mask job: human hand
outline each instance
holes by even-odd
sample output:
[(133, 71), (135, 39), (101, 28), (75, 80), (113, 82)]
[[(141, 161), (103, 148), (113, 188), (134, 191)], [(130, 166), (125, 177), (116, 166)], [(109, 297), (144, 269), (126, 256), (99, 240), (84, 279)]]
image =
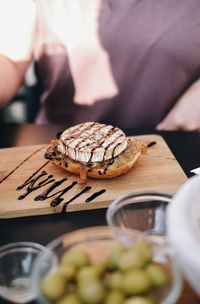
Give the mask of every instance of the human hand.
[(178, 130), (193, 131), (197, 130), (200, 131), (200, 80), (198, 80), (188, 89), (184, 95), (182, 95), (175, 105), (162, 121), (157, 125), (156, 129), (159, 130)]

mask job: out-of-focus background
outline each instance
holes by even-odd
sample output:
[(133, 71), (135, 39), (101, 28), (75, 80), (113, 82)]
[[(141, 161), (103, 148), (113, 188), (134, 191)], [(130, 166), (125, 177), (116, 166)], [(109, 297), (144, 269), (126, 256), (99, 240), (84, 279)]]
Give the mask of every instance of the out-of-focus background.
[(32, 63), (28, 69), (26, 75), (23, 85), (17, 94), (13, 99), (11, 103), (10, 103), (4, 108), (0, 108), (0, 123), (2, 122), (15, 123), (33, 123), (39, 108), (39, 100), (40, 90), (36, 75), (34, 68), (34, 63)]

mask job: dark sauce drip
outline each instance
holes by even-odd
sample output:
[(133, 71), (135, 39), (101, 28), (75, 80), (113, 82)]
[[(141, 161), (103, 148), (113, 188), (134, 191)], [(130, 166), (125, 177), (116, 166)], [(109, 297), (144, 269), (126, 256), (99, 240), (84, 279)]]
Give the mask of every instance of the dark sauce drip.
[(47, 199), (55, 195), (63, 192), (64, 190), (59, 191), (50, 195), (48, 194), (51, 192), (57, 187), (61, 185), (61, 184), (67, 180), (67, 178), (63, 178), (63, 179), (54, 182), (53, 185), (52, 185), (42, 193), (34, 198), (35, 201), (39, 201)]
[(63, 132), (64, 131), (60, 131), (56, 134), (56, 138), (59, 139), (61, 135)]
[(148, 147), (150, 147), (156, 144), (156, 141), (154, 141), (150, 142), (147, 146)]
[(105, 158), (105, 156), (108, 149), (108, 145), (107, 147), (104, 147), (104, 148), (103, 161)]
[[(104, 168), (103, 174), (105, 174), (109, 166), (113, 164), (115, 156), (114, 156), (116, 148), (122, 143), (118, 143), (114, 148), (112, 152), (112, 158), (109, 160)], [(107, 148), (106, 146), (107, 149), (105, 149), (104, 156), (106, 151), (107, 150), (110, 145), (109, 144)], [(120, 138), (122, 135), (119, 135), (116, 139)]]
[[(106, 138), (102, 135), (101, 137), (96, 144), (96, 146), (91, 150), (91, 154), (89, 159), (87, 163), (87, 164), (89, 171), (91, 171), (92, 163), (92, 159), (94, 152), (97, 149), (95, 148), (101, 147), (101, 146), (105, 139)], [(76, 152), (76, 148), (80, 147), (79, 146), (83, 141), (87, 140), (87, 138), (83, 138), (80, 142), (77, 143), (74, 149), (75, 149), (75, 154)], [(109, 136), (112, 132), (114, 128), (113, 126), (108, 132), (106, 135)], [(103, 126), (99, 126), (99, 128), (95, 131), (99, 130), (103, 128), (105, 128), (104, 124)], [(93, 125), (90, 126), (93, 127), (96, 123)], [(104, 154), (105, 156), (105, 151)], [(104, 159), (104, 156), (103, 157)]]
[(108, 130), (107, 134), (103, 135), (102, 136), (100, 139), (99, 143), (100, 145), (99, 146), (103, 145), (101, 144), (104, 143), (105, 139), (105, 136), (108, 137), (113, 134), (113, 132), (115, 129), (115, 127), (112, 127), (112, 128)]
[(74, 130), (69, 133), (71, 134), (66, 136), (68, 137), (64, 139), (64, 142), (67, 138), (68, 142), (69, 143), (70, 143), (75, 139), (77, 134), (79, 134), (77, 132), (77, 128), (79, 131), (79, 127), (77, 126)]
[[(101, 147), (103, 142), (105, 141), (105, 136), (102, 135), (100, 139), (97, 141), (96, 146), (92, 149), (90, 158), (89, 159), (87, 163), (88, 166), (91, 163), (94, 152), (96, 149), (97, 148)], [(87, 139), (85, 136), (83, 139), (76, 144), (74, 148), (76, 154), (76, 149), (79, 148), (80, 144), (87, 140)], [(110, 136), (113, 132), (113, 131), (118, 130), (114, 127), (113, 127), (107, 132), (106, 136)], [(93, 127), (96, 123), (93, 124), (84, 129), (82, 133), (78, 135), (80, 136), (78, 137), (81, 137), (81, 135), (84, 131)], [(95, 130), (95, 131), (105, 128), (104, 124), (103, 126), (99, 126), (99, 128)], [(68, 140), (68, 144), (72, 142), (74, 140), (74, 136), (73, 139), (69, 141)], [(106, 147), (106, 151), (111, 144), (112, 144), (112, 143), (108, 145), (108, 147)], [(75, 132), (75, 135), (77, 135), (77, 132)], [(104, 154), (105, 156), (105, 151)], [(104, 155), (103, 158), (104, 160)]]
[[(90, 136), (89, 134), (88, 137), (81, 138), (83, 139), (77, 143), (74, 148), (75, 150), (75, 154), (77, 159), (77, 157), (76, 153), (77, 153), (76, 149), (79, 148), (80, 144), (87, 140)], [(87, 165), (91, 164), (92, 159), (94, 152), (96, 148), (97, 147), (94, 147), (91, 152), (91, 155), (87, 163)], [(106, 126), (101, 126), (97, 129), (96, 130), (96, 131), (101, 129), (105, 127)], [(91, 127), (92, 127), (96, 125), (96, 123), (95, 123), (90, 126)], [(84, 131), (88, 129), (87, 127), (85, 130), (84, 128)], [(84, 145), (83, 146), (84, 148)]]
[[(69, 185), (63, 189), (54, 193), (50, 194), (51, 192), (67, 180), (67, 178), (64, 178), (56, 182), (52, 175), (47, 175), (49, 174), (45, 171), (39, 172), (48, 162), (47, 161), (44, 165), (37, 170), (22, 184), (18, 186), (16, 190), (20, 190), (27, 186), (26, 191), (26, 192), (18, 197), (18, 201), (24, 199), (27, 195), (36, 190), (40, 188), (45, 186), (50, 183), (54, 183), (50, 186), (43, 192), (34, 198), (35, 201), (42, 201), (52, 197), (56, 195), (59, 195), (51, 201), (50, 205), (51, 207), (55, 207), (59, 205), (63, 200), (64, 199), (62, 196), (71, 189), (77, 184), (77, 181), (74, 181)], [(83, 194), (87, 192), (92, 188), (91, 186), (87, 186), (77, 194), (74, 196), (68, 201), (64, 203), (62, 208), (62, 212), (66, 212), (67, 207), (71, 202), (79, 197)], [(107, 190), (103, 189), (99, 191), (98, 191), (86, 199), (85, 202), (89, 202), (96, 198), (98, 196), (102, 194)], [(43, 177), (46, 177), (42, 180), (39, 180)], [(36, 176), (34, 176), (38, 173), (40, 173)]]
[[(76, 127), (77, 128), (73, 131), (71, 133), (69, 137), (67, 137), (67, 145), (68, 145), (72, 142), (77, 138), (77, 134), (81, 139), (81, 134), (82, 134), (87, 130), (94, 126), (97, 123), (92, 123), (92, 124), (84, 128), (80, 134), (79, 128), (80, 130), (80, 126)], [(75, 159), (77, 159), (77, 153), (76, 149), (79, 145), (79, 144), (85, 140), (85, 139), (84, 137), (81, 141), (76, 144), (74, 148), (75, 154)], [(64, 144), (65, 150), (65, 155), (66, 153), (66, 147)], [(77, 130), (78, 128), (78, 132)]]
[(91, 154), (89, 159), (87, 163), (87, 166), (91, 166), (92, 164), (92, 159), (94, 152), (96, 149), (96, 147), (91, 150)]
[[(73, 130), (70, 134), (69, 139), (70, 139), (72, 140), (68, 140), (67, 143), (68, 144), (70, 144), (76, 137), (77, 139), (77, 134), (79, 138), (80, 136), (81, 138), (81, 134), (82, 134), (87, 130), (94, 126), (96, 123), (94, 123), (88, 126), (81, 130), (83, 131), (80, 133), (80, 126), (77, 126), (76, 129)], [(77, 143), (76, 147), (78, 145)], [(77, 130), (78, 128), (78, 132)]]
[(67, 211), (67, 207), (69, 204), (70, 203), (77, 198), (83, 194), (87, 192), (91, 189), (91, 186), (86, 186), (82, 191), (77, 194), (68, 201), (64, 203), (62, 209), (62, 213), (66, 212)]
[(113, 164), (114, 162), (114, 158), (113, 158), (109, 160), (108, 166)]
[[(102, 136), (98, 141), (98, 143), (97, 143), (95, 148), (93, 148), (90, 159), (89, 159), (88, 163), (91, 163), (92, 158), (93, 154), (96, 149), (96, 148), (100, 148), (104, 142), (105, 140), (105, 136)], [(113, 127), (107, 132), (106, 136), (108, 137), (112, 134), (115, 129), (115, 127)], [(110, 145), (108, 145), (108, 146), (104, 148), (103, 160), (104, 162), (104, 158), (107, 150)], [(103, 127), (105, 127), (104, 125)]]
[(39, 179), (48, 174), (44, 171), (43, 171), (35, 178), (30, 177), (25, 183), (17, 187), (17, 190), (21, 190), (24, 187), (28, 185), (26, 192), (18, 197), (18, 200), (20, 200), (24, 199), (27, 195), (36, 190), (50, 183), (55, 181), (56, 180), (51, 177), (53, 177), (52, 175), (48, 175), (45, 179), (41, 181), (37, 184), (36, 183)]
[(97, 192), (96, 192), (86, 199), (85, 202), (87, 203), (91, 201), (97, 197), (101, 195), (105, 192), (107, 191), (104, 189), (101, 190)]
[(113, 157), (109, 160), (108, 161), (105, 167), (104, 166), (103, 174), (105, 174), (109, 166), (113, 164), (114, 160), (114, 157)]
[[(113, 150), (112, 154), (112, 158), (106, 162), (106, 164), (103, 169), (104, 170), (99, 169), (101, 170), (98, 170), (99, 175), (105, 174), (109, 166), (113, 164), (114, 162), (114, 157), (115, 159), (114, 152), (115, 150), (118, 145), (120, 145), (120, 142)], [(105, 148), (103, 159), (104, 159), (106, 152), (110, 145), (109, 145), (106, 147)]]
[[(114, 142), (112, 142), (108, 144), (105, 148), (103, 159), (104, 159), (106, 152), (108, 149)], [(114, 154), (116, 147), (120, 145), (122, 143), (118, 143), (114, 148), (112, 152), (112, 160), (114, 158)], [(115, 141), (119, 138), (123, 136), (122, 134), (118, 136), (115, 140)]]
[[(70, 138), (73, 139), (74, 139), (79, 132), (80, 126), (78, 125), (75, 127), (74, 127), (73, 131), (70, 131)], [(84, 130), (86, 129), (85, 127)]]
[(118, 143), (114, 148), (112, 152), (112, 158), (116, 157), (115, 156), (115, 152), (116, 148), (122, 143)]
[(98, 142), (98, 147), (101, 147), (105, 140), (105, 136), (108, 137), (113, 134), (113, 132), (115, 129), (115, 127), (112, 127), (112, 128), (108, 130), (106, 134), (102, 135)]
[(50, 204), (51, 207), (55, 207), (59, 205), (63, 200), (64, 199), (60, 197), (67, 192), (77, 184), (77, 182), (75, 181), (73, 182), (67, 187), (63, 190), (59, 196), (52, 200), (52, 202)]
[[(25, 187), (25, 186), (29, 184), (30, 180), (32, 180), (33, 177), (45, 166), (50, 162), (46, 162), (46, 163), (34, 172), (25, 182), (17, 187), (16, 190), (20, 190)], [(44, 172), (46, 171), (41, 171)]]
[[(101, 135), (96, 143), (96, 146), (92, 149), (96, 150), (94, 149), (101, 147), (105, 140), (105, 136), (108, 137), (113, 133), (114, 127), (112, 127), (112, 128), (108, 130), (106, 134)], [(104, 126), (100, 126), (96, 131), (107, 127), (103, 125)]]
[(91, 171), (93, 164), (92, 162), (89, 163), (88, 161), (87, 166), (88, 171)]
[[(102, 135), (100, 139), (96, 142), (96, 146), (91, 150), (91, 154), (89, 159), (87, 163), (87, 167), (88, 171), (91, 171), (92, 169), (92, 160), (94, 153), (97, 148), (101, 147), (105, 140), (105, 136)], [(77, 128), (72, 132), (69, 139), (67, 144), (69, 144), (75, 139), (77, 134), (78, 134), (80, 138), (82, 133), (96, 125), (96, 123), (94, 123), (83, 129), (81, 133), (80, 134), (79, 129), (77, 132)], [(104, 149), (103, 161), (104, 161), (106, 153), (106, 152), (111, 145), (119, 138), (124, 135), (119, 135), (116, 139), (107, 145)], [(75, 149), (79, 148), (80, 144), (84, 142), (87, 138), (86, 137), (82, 139), (75, 145), (74, 149), (75, 151), (75, 157), (77, 157), (77, 150)], [(118, 130), (118, 128), (112, 127), (113, 128), (109, 129), (106, 135), (107, 136), (109, 136), (114, 132)], [(107, 170), (108, 166), (112, 164), (113, 163), (113, 159), (112, 161), (107, 163), (105, 168), (104, 169), (104, 174)], [(113, 150), (112, 154), (112, 158), (114, 158), (114, 152), (117, 146), (121, 144), (119, 143)], [(100, 129), (105, 128), (105, 126), (100, 126), (96, 131)]]

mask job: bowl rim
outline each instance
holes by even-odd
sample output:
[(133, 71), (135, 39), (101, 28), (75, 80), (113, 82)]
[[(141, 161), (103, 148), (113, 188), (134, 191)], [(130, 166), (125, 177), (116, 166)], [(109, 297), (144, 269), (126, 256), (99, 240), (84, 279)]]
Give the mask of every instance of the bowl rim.
[(115, 224), (114, 225), (113, 218), (114, 214), (122, 207), (127, 204), (124, 202), (128, 199), (137, 198), (141, 198), (146, 196), (151, 198), (153, 199), (157, 199), (162, 198), (163, 202), (164, 203), (168, 204), (171, 202), (173, 195), (169, 193), (165, 192), (160, 192), (156, 191), (152, 192), (146, 191), (142, 191), (138, 192), (132, 192), (128, 194), (122, 195), (113, 200), (111, 204), (109, 205), (107, 210), (106, 213), (106, 218), (108, 225), (111, 226), (120, 227)]
[(13, 242), (5, 244), (0, 247), (0, 258), (4, 256), (8, 253), (12, 253), (16, 251), (19, 251), (17, 252), (24, 250), (22, 251), (26, 251), (30, 253), (33, 250), (38, 252), (38, 254), (41, 252), (45, 251), (45, 249), (46, 247), (38, 243), (25, 241), (21, 241), (17, 242)]
[[(92, 241), (96, 239), (104, 238), (107, 239), (114, 238), (119, 239), (120, 233), (123, 235), (124, 234), (133, 238), (134, 237), (147, 241), (152, 241), (147, 236), (140, 232), (141, 231), (130, 229), (122, 229), (121, 227), (117, 227), (113, 229), (108, 225), (103, 225), (99, 226), (94, 226), (90, 227), (82, 228), (69, 232), (63, 234), (49, 243), (47, 244), (47, 248), (52, 250), (53, 249), (64, 239), (67, 237), (68, 239), (72, 239), (74, 244), (77, 243), (91, 240)], [(76, 239), (74, 239), (74, 236), (76, 236)], [(156, 237), (154, 241), (157, 241)], [(94, 231), (95, 229), (95, 233), (94, 235)], [(153, 237), (152, 240), (153, 242)]]

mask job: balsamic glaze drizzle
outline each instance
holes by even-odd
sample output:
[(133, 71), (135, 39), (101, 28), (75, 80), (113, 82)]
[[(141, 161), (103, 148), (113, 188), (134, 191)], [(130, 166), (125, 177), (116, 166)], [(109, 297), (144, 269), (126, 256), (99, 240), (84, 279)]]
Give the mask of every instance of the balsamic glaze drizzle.
[[(26, 186), (27, 184), (28, 186), (28, 184), (33, 177), (44, 167), (50, 162), (48, 160), (47, 162), (33, 173), (25, 182), (16, 188), (16, 190), (20, 190)], [(43, 172), (45, 172), (44, 170)]]
[(62, 131), (60, 131), (56, 134), (56, 138), (59, 139), (61, 134), (64, 132)]
[(87, 203), (91, 201), (97, 197), (102, 194), (107, 190), (103, 189), (101, 190), (97, 192), (96, 192), (86, 199), (85, 202)]
[(63, 200), (63, 198), (61, 198), (61, 196), (75, 186), (77, 183), (76, 181), (73, 181), (70, 185), (63, 190), (59, 196), (54, 199), (53, 200), (50, 204), (51, 207), (55, 207), (59, 205)]
[(58, 181), (55, 181), (53, 185), (52, 185), (42, 193), (34, 198), (35, 201), (39, 201), (47, 199), (55, 195), (63, 192), (64, 190), (59, 191), (50, 195), (47, 195), (57, 187), (67, 180), (67, 178), (64, 178)]
[(77, 198), (83, 194), (87, 192), (91, 189), (91, 186), (86, 186), (82, 191), (77, 194), (68, 201), (64, 203), (62, 209), (62, 213), (66, 212), (67, 211), (67, 207), (69, 204), (70, 203)]
[(55, 181), (56, 180), (51, 177), (53, 177), (52, 175), (48, 175), (47, 178), (40, 182), (36, 185), (35, 184), (39, 179), (48, 174), (44, 171), (43, 171), (35, 178), (30, 177), (29, 179), (25, 181), (25, 183), (17, 187), (17, 190), (21, 190), (24, 187), (28, 185), (27, 189), (26, 187), (26, 192), (18, 197), (18, 200), (22, 200), (23, 199), (29, 194), (35, 190), (36, 190), (50, 183)]
[[(47, 164), (45, 164), (32, 174), (23, 184), (20, 185), (15, 189), (19, 191), (25, 187), (26, 187), (26, 192), (19, 196), (17, 200), (21, 200), (23, 199), (32, 192), (51, 183), (52, 183), (48, 188), (44, 190), (41, 194), (37, 195), (34, 199), (36, 201), (43, 201), (52, 197), (57, 196), (51, 201), (50, 205), (51, 207), (55, 207), (59, 205), (64, 199), (62, 196), (71, 189), (79, 182), (75, 181), (74, 181), (69, 185), (63, 189), (60, 190), (54, 193), (51, 193), (52, 191), (69, 179), (65, 178), (57, 181), (53, 178), (53, 175), (49, 174), (45, 171), (38, 172)], [(63, 203), (62, 209), (62, 213), (67, 211), (67, 206), (73, 201), (79, 197), (83, 194), (89, 191), (93, 187), (89, 186), (87, 186), (69, 200), (68, 201)], [(89, 202), (105, 192), (107, 190), (103, 189), (94, 193), (85, 200), (85, 202)], [(41, 181), (41, 178), (45, 178), (43, 179)]]
[(150, 147), (156, 144), (156, 141), (154, 141), (150, 142), (147, 146), (148, 147)]

